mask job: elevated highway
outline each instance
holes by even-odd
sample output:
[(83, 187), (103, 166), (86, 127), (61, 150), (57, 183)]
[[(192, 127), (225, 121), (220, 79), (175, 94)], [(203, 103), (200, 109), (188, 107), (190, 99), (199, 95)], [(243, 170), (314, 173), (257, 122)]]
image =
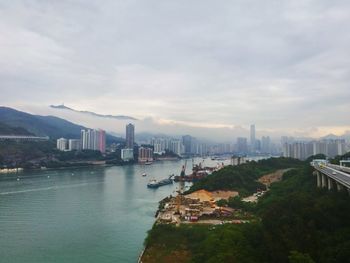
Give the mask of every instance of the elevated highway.
[(339, 191), (343, 189), (346, 189), (349, 193), (350, 195), (350, 169), (346, 167), (335, 165), (325, 163), (313, 162), (311, 164), (314, 168), (316, 172), (317, 178), (317, 185), (318, 187), (327, 188), (331, 191), (334, 187), (335, 188)]

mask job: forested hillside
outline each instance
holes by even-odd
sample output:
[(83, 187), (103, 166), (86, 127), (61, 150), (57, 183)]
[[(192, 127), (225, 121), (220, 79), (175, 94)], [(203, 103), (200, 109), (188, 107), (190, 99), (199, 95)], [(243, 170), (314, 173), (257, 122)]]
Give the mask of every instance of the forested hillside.
[(197, 225), (182, 225), (178, 227), (167, 225), (157, 225), (150, 231), (145, 243), (147, 247), (144, 257), (144, 263), (151, 262), (248, 262), (254, 263), (259, 262), (293, 263), (310, 262), (324, 263), (329, 262), (349, 262), (350, 254), (350, 198), (347, 192), (331, 192), (316, 187), (316, 180), (308, 163), (306, 163), (301, 167), (285, 173), (283, 181), (272, 184), (271, 189), (258, 203), (253, 209), (256, 216), (260, 218), (257, 222), (240, 225), (227, 224), (214, 226), (210, 225), (203, 226)]

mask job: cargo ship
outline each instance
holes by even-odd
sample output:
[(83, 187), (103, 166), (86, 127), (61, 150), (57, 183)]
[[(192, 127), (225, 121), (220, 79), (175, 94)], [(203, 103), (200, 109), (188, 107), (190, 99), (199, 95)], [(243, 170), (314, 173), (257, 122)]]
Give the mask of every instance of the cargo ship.
[(155, 179), (150, 180), (148, 184), (147, 185), (148, 188), (158, 188), (158, 187), (170, 184), (174, 183), (173, 182), (173, 180), (171, 179), (173, 175), (169, 176), (169, 178), (163, 179), (159, 181)]

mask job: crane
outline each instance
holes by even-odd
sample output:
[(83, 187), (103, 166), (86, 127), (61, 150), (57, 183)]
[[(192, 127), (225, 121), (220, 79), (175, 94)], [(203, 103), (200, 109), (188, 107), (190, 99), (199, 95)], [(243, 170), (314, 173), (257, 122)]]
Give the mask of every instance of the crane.
[(180, 214), (180, 208), (182, 197), (185, 181), (185, 175), (187, 164), (187, 160), (185, 160), (185, 164), (182, 167), (180, 175), (179, 188), (176, 192), (179, 194), (176, 197), (176, 209), (175, 214)]
[(180, 175), (181, 176), (181, 180), (184, 179), (187, 165), (187, 160), (185, 160), (185, 163), (182, 167), (182, 169)]

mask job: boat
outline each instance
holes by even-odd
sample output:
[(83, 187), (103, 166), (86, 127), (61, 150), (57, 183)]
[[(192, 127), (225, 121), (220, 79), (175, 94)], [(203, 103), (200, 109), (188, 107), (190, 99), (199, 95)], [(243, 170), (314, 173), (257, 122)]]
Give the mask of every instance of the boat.
[(148, 161), (143, 164), (147, 165), (150, 165), (154, 162)]
[(148, 175), (144, 172), (145, 173), (142, 173), (143, 178), (144, 177)]
[(147, 185), (148, 188), (157, 188), (164, 185), (172, 184), (173, 182), (173, 181), (170, 176), (169, 178), (163, 179), (159, 181), (155, 179), (150, 180), (148, 184)]

